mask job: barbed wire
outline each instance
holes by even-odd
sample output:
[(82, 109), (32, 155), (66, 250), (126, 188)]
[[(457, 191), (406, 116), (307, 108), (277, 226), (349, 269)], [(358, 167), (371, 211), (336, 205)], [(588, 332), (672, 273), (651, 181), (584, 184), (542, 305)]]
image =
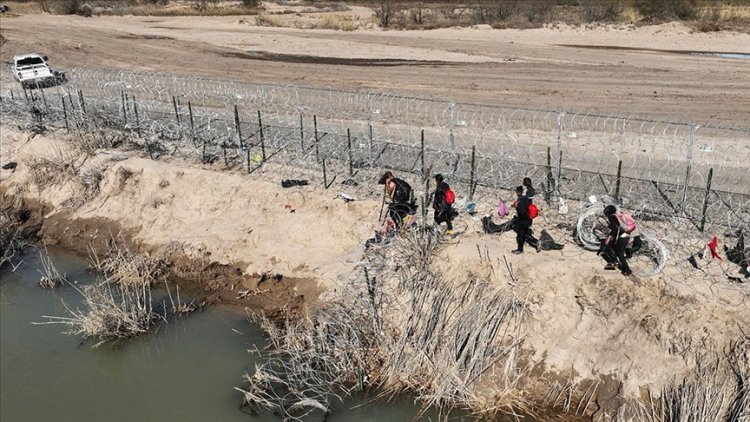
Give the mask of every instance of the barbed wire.
[[(81, 133), (105, 129), (123, 133), (154, 156), (166, 153), (204, 162), (246, 166), (249, 173), (270, 162), (321, 173), (326, 185), (347, 179), (370, 183), (383, 168), (415, 174), (444, 173), (466, 202), (485, 203), (489, 209), (527, 176), (536, 181), (550, 211), (557, 210), (562, 201), (571, 201), (570, 214), (546, 213), (558, 227), (574, 226), (578, 203), (593, 195), (611, 195), (643, 222), (641, 227), (664, 242), (673, 258), (664, 275), (680, 283), (692, 276), (707, 277), (724, 290), (741, 291), (745, 306), (749, 306), (746, 286), (729, 282), (746, 280), (739, 272), (741, 262), (730, 265), (712, 260), (706, 250), (707, 239), (716, 234), (728, 248), (736, 247), (742, 233), (750, 232), (750, 184), (747, 161), (750, 156), (750, 129), (707, 124), (674, 122), (630, 116), (614, 116), (531, 109), (513, 109), (477, 104), (441, 101), (370, 92), (355, 92), (288, 85), (258, 84), (162, 74), (72, 69), (67, 72), (68, 83), (47, 89), (21, 90), (6, 75), (0, 82), (2, 120), (24, 126)], [(705, 257), (696, 268), (687, 259), (701, 255)], [(750, 260), (750, 248), (739, 252)]]

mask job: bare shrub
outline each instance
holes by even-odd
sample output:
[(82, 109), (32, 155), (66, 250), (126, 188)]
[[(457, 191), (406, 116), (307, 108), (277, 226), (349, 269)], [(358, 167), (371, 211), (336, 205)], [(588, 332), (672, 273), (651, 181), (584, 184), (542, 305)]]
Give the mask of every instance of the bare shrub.
[(54, 13), (64, 15), (70, 15), (79, 13), (83, 4), (82, 0), (59, 0), (55, 2)]
[(696, 6), (694, 0), (637, 0), (635, 3), (637, 10), (647, 19), (653, 21), (658, 21), (678, 19), (686, 20), (693, 19), (696, 15)]
[(499, 21), (506, 21), (512, 17), (522, 9), (518, 1), (514, 0), (480, 0), (474, 7), (474, 23), (491, 23)]
[(80, 194), (69, 198), (63, 205), (74, 208), (78, 208), (98, 195), (103, 174), (99, 168), (82, 168), (89, 156), (62, 149), (58, 146), (52, 146), (53, 155), (46, 157), (36, 157), (27, 163), (32, 182), (39, 190), (43, 190), (50, 186), (71, 182), (75, 183), (80, 190)]
[(400, 15), (402, 11), (400, 6), (395, 4), (390, 0), (381, 0), (373, 9), (378, 22), (379, 26), (383, 28), (388, 28), (393, 25)]
[(617, 19), (623, 11), (624, 6), (621, 0), (579, 0), (579, 4), (582, 9), (582, 13), (584, 20), (589, 22), (606, 21), (613, 21)]
[[(513, 291), (498, 291), (474, 273), (464, 283), (445, 279), (432, 262), (440, 244), (435, 237), (425, 233), (415, 233), (410, 237), (398, 240), (397, 251), (387, 248), (374, 248), (368, 267), (360, 272), (312, 315), (284, 315), (281, 321), (260, 317), (258, 321), (271, 339), (271, 348), (262, 364), (256, 366), (254, 373), (246, 375), (247, 387), (237, 389), (243, 393), (246, 405), (278, 412), (282, 417), (298, 420), (314, 412), (330, 412), (332, 400), (375, 384), (389, 395), (407, 391), (415, 393), (424, 407), (435, 406), (447, 411), (459, 406), (489, 412), (512, 412), (525, 406), (516, 386), (520, 376), (517, 359), (522, 336), (520, 327), (526, 309)], [(485, 394), (480, 386), (489, 368), (494, 370), (492, 381), (497, 388)]]
[(550, 1), (544, 0), (529, 0), (521, 3), (522, 13), (526, 18), (529, 22), (538, 23), (543, 22), (549, 13), (551, 9), (552, 5)]

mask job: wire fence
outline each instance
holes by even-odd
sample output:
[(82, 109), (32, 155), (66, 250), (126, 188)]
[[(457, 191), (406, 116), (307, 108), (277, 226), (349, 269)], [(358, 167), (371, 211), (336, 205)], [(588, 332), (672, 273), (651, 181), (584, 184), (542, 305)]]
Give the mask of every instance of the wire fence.
[[(601, 115), (515, 108), (414, 98), (388, 94), (216, 80), (163, 74), (71, 69), (66, 83), (45, 89), (23, 90), (6, 75), (2, 77), (0, 111), (5, 122), (72, 132), (106, 128), (141, 140), (152, 155), (167, 152), (206, 163), (221, 162), (227, 165), (242, 165), (251, 173), (270, 161), (320, 172), (327, 187), (335, 180), (350, 179), (371, 182), (374, 173), (387, 169), (423, 176), (441, 172), (467, 201), (495, 204), (499, 190), (512, 190), (525, 176), (535, 180), (551, 210), (558, 208), (560, 200), (581, 201), (592, 195), (611, 195), (638, 217), (677, 255), (681, 274), (694, 270), (682, 262), (705, 246), (705, 237), (716, 234), (729, 246), (750, 228), (750, 128), (666, 121), (638, 117)], [(553, 217), (568, 224), (577, 216), (570, 214)]]

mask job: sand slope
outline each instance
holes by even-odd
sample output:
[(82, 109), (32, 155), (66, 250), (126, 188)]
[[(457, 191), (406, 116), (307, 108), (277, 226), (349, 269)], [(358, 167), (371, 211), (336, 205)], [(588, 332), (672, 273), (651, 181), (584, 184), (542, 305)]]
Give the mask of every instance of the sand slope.
[[(57, 157), (71, 145), (62, 138), (50, 136), (33, 137), (3, 126), (0, 147), (3, 162), (13, 160), (19, 163), (15, 172), (0, 172), (0, 188), (9, 193), (47, 202), (52, 210), (47, 217), (64, 214), (67, 222), (96, 218), (116, 223), (144, 248), (156, 248), (175, 241), (208, 254), (212, 260), (237, 266), (247, 273), (273, 272), (288, 276), (312, 278), (324, 289), (335, 289), (341, 278), (349, 274), (363, 255), (363, 243), (378, 226), (380, 203), (378, 186), (347, 187), (347, 191), (360, 200), (347, 203), (336, 197), (341, 186), (324, 191), (316, 177), (311, 177), (312, 186), (283, 189), (279, 184), (283, 170), (270, 168), (259, 175), (205, 167), (174, 160), (153, 161), (134, 152), (100, 151), (84, 163), (84, 169), (97, 169), (103, 175), (98, 194), (78, 208), (68, 206), (82, 194), (80, 185), (72, 181), (39, 189), (30, 181), (29, 163), (40, 157)], [(517, 289), (527, 298), (529, 313), (525, 345), (536, 363), (577, 380), (599, 378), (609, 374), (623, 381), (623, 394), (634, 398), (643, 386), (657, 387), (691, 368), (694, 348), (720, 347), (738, 336), (740, 328), (750, 326), (750, 285), (705, 285), (699, 277), (676, 280), (679, 275), (669, 274), (642, 281), (602, 270), (602, 261), (592, 253), (579, 249), (565, 232), (555, 229), (552, 221), (537, 220), (536, 227), (549, 229), (557, 240), (566, 244), (563, 250), (513, 256), (514, 235), (483, 235), (478, 217), (460, 216), (456, 227), (466, 233), (447, 242), (440, 255), (447, 275), (458, 280), (482, 265), (479, 253), (489, 257), (493, 267), (490, 278), (499, 289), (507, 289), (512, 282), (505, 268), (504, 255), (514, 268)]]

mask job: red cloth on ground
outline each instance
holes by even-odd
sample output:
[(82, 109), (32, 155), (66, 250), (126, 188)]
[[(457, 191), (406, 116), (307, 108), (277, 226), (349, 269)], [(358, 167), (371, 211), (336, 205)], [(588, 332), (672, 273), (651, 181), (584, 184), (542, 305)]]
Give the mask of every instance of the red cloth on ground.
[(722, 259), (718, 252), (718, 239), (716, 235), (715, 235), (712, 240), (708, 243), (708, 246), (711, 252), (712, 257), (717, 259), (722, 260)]

